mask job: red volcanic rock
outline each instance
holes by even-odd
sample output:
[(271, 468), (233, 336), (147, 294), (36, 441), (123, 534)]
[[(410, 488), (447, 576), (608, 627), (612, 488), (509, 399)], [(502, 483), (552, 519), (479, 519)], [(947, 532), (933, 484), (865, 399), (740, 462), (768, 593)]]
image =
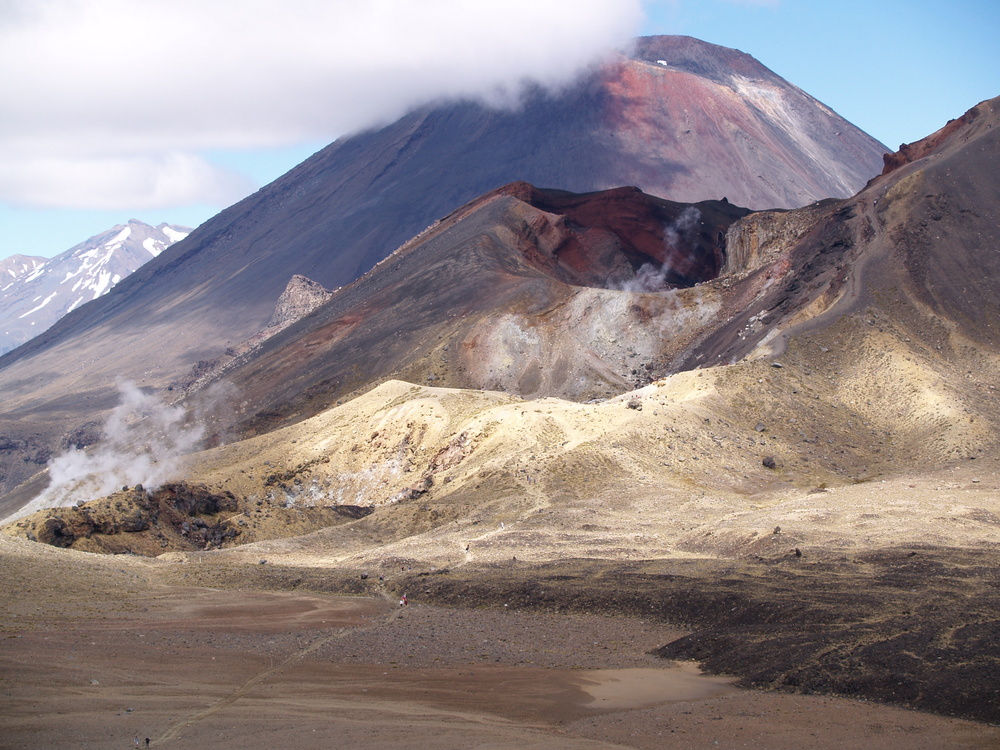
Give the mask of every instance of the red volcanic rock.
[(931, 135), (910, 144), (902, 144), (897, 152), (883, 155), (884, 168), (881, 174), (886, 175), (904, 165), (925, 157), (936, 150), (954, 134), (973, 122), (978, 117), (978, 108), (973, 108), (966, 112), (962, 117), (948, 121), (946, 125)]
[(756, 209), (797, 207), (825, 197), (847, 197), (863, 186), (872, 157), (879, 158), (887, 149), (869, 136), (859, 136), (857, 129), (744, 53), (679, 35), (639, 38), (630, 57), (602, 71), (602, 86), (608, 93), (603, 110), (606, 128), (614, 133), (614, 147), (633, 172), (630, 182), (645, 191), (683, 202), (726, 197), (736, 204)]
[[(582, 194), (537, 188), (521, 181), (494, 190), (460, 208), (415, 238), (358, 281), (335, 292), (327, 304), (233, 363), (223, 375), (248, 406), (233, 434), (252, 434), (277, 426), (293, 413), (297, 420), (388, 377), (447, 386), (501, 389), (531, 397), (556, 396), (587, 400), (646, 382), (685, 346), (700, 317), (702, 294), (692, 286), (716, 276), (725, 259), (724, 237), (731, 224), (750, 212), (724, 201), (679, 204), (626, 188)], [(689, 301), (695, 313), (677, 315)]]
[[(699, 208), (663, 201), (630, 186), (592, 193), (577, 194), (564, 191), (539, 189), (522, 182), (500, 188), (496, 193), (511, 195), (547, 213), (565, 217), (557, 241), (547, 254), (565, 272), (562, 278), (572, 283), (589, 286), (612, 287), (627, 283), (646, 264), (665, 269), (662, 288), (691, 286), (717, 277), (724, 260), (724, 238), (720, 236), (733, 218), (728, 216), (723, 220), (707, 205)], [(547, 244), (536, 228), (535, 233), (540, 248)]]
[[(668, 372), (740, 360), (791, 323), (814, 332), (873, 300), (912, 298), (914, 309), (931, 310), (970, 341), (993, 347), (999, 324), (995, 243), (997, 103), (984, 104), (925, 157), (899, 172), (872, 181), (870, 187), (847, 201), (824, 201), (796, 211), (753, 214), (722, 201), (678, 205), (628, 187), (581, 195), (515, 183), (493, 191), (453, 212), (360, 280), (337, 293), (302, 324), (275, 337), (254, 357), (229, 374), (232, 384), (256, 408), (236, 430), (251, 433), (306, 416), (386, 378), (441, 385), (506, 390), (526, 397), (557, 396), (582, 400), (619, 392)], [(647, 268), (660, 269), (662, 286), (637, 285)], [(879, 320), (893, 320), (896, 307), (879, 312)], [(673, 242), (673, 233), (682, 234), (686, 243)]]

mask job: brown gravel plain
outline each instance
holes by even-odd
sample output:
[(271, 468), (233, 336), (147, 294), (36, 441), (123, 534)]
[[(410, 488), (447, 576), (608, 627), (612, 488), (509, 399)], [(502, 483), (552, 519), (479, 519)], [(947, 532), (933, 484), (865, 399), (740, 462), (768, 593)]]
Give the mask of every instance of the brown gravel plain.
[[(686, 633), (655, 618), (543, 612), (517, 606), (455, 608), (418, 603), (423, 593), (409, 594), (407, 607), (398, 606), (396, 588), (417, 581), (406, 577), (364, 583), (369, 596), (338, 596), (322, 592), (259, 590), (266, 581), (272, 589), (290, 573), (267, 565), (269, 578), (244, 577), (239, 589), (223, 574), (214, 588), (180, 583), (195, 565), (127, 556), (95, 556), (2, 537), (0, 541), (3, 611), (0, 651), (0, 748), (127, 748), (149, 736), (151, 747), (482, 748), (983, 748), (999, 746), (1000, 728), (857, 700), (739, 689), (727, 677), (702, 675), (694, 663), (665, 661), (649, 652)], [(349, 583), (321, 575), (304, 583), (346, 589)]]

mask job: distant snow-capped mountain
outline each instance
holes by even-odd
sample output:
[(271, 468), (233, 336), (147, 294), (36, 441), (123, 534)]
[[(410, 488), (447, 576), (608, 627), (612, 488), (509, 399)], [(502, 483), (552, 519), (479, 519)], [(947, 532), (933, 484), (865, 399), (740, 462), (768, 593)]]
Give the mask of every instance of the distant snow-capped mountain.
[(38, 256), (29, 256), (19, 254), (0, 260), (0, 292), (5, 291), (18, 280), (34, 271), (47, 261), (46, 257)]
[(63, 316), (83, 304), (103, 295), (122, 279), (190, 233), (190, 228), (165, 224), (153, 227), (135, 219), (93, 237), (50, 259), (32, 256), (16, 255), (0, 262), (0, 354), (16, 347), (45, 330)]

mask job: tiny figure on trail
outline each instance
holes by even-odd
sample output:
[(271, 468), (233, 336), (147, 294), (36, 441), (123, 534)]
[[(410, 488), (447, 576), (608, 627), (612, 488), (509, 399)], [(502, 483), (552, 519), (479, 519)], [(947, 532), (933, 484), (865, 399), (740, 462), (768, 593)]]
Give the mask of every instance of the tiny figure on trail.
[(399, 602), (400, 607), (402, 607), (408, 605), (408, 600), (406, 594), (403, 594)]
[(134, 747), (138, 748), (140, 745), (140, 739), (138, 735), (137, 734), (134, 738)]
[(149, 750), (148, 749), (150, 745), (150, 738), (146, 737), (148, 738), (145, 738), (145, 743), (147, 750)]

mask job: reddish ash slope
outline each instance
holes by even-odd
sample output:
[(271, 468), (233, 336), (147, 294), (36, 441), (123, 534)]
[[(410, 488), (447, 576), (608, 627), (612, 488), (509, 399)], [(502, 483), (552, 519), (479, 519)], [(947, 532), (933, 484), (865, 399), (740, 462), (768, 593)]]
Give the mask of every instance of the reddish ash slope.
[[(718, 225), (719, 235), (713, 240), (704, 229), (700, 210), (690, 206), (686, 215), (702, 236), (696, 243), (672, 229), (685, 215), (685, 210), (664, 211), (665, 204), (635, 188), (619, 188), (595, 193), (579, 194), (556, 190), (541, 190), (522, 181), (500, 188), (495, 194), (512, 196), (543, 212), (533, 224), (548, 234), (548, 238), (533, 233), (543, 246), (550, 247), (551, 257), (543, 261), (533, 246), (523, 244), (520, 248), (526, 259), (535, 262), (567, 283), (604, 288), (627, 285), (635, 279), (635, 272), (648, 263), (663, 268), (664, 278), (661, 288), (686, 287), (717, 277), (724, 260), (724, 225)], [(732, 216), (742, 215), (746, 211), (733, 207)], [(552, 223), (550, 214), (559, 217)]]
[[(887, 151), (884, 146), (859, 131), (816, 100), (774, 74), (751, 57), (735, 50), (711, 47), (688, 37), (647, 37), (639, 40), (633, 58), (607, 67), (603, 84), (612, 96), (606, 114), (608, 131), (614, 133), (619, 151), (634, 162), (637, 173), (633, 183), (650, 192), (686, 202), (725, 196), (732, 202), (757, 209), (798, 207), (824, 197), (848, 197), (871, 177), (869, 165)], [(660, 163), (676, 164), (666, 185)]]
[(516, 182), (467, 204), (401, 249), (360, 280), (334, 293), (328, 303), (254, 350), (222, 366), (215, 379), (224, 379), (241, 394), (238, 433), (257, 432), (315, 413), (373, 383), (392, 378), (464, 387), (508, 390), (528, 396), (558, 395), (579, 400), (608, 395), (646, 381), (684, 346), (701, 317), (683, 312), (703, 295), (692, 286), (716, 277), (725, 259), (724, 236), (729, 226), (748, 211), (719, 200), (690, 205), (668, 202), (629, 187), (583, 195), (539, 188)]
[(897, 152), (885, 154), (883, 158), (884, 165), (882, 176), (886, 175), (903, 166), (927, 157), (950, 142), (955, 135), (965, 130), (978, 118), (982, 110), (980, 106), (969, 110), (961, 117), (951, 120), (943, 127), (929, 136), (909, 144), (902, 144)]

